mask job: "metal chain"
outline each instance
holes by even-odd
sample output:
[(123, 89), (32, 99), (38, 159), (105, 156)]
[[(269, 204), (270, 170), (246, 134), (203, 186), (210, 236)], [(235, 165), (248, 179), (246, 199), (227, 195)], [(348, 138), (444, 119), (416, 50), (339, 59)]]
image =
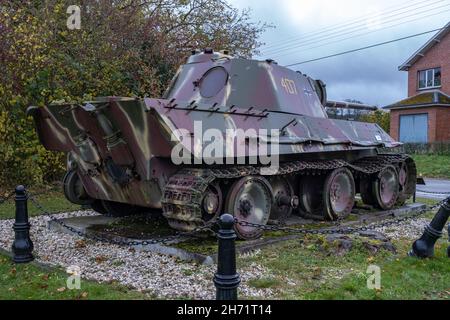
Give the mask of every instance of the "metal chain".
[(243, 226), (247, 226), (257, 228), (266, 231), (281, 231), (290, 233), (307, 234), (317, 235), (318, 234), (349, 234), (376, 229), (376, 228), (380, 228), (399, 224), (404, 222), (408, 220), (416, 218), (422, 215), (431, 210), (434, 210), (439, 207), (444, 206), (448, 206), (447, 201), (450, 201), (450, 196), (440, 201), (433, 206), (429, 206), (411, 215), (395, 219), (392, 219), (378, 223), (374, 223), (367, 225), (355, 227), (333, 228), (312, 229), (298, 228), (287, 227), (283, 226), (271, 225), (263, 225), (235, 219), (236, 223)]
[[(235, 222), (240, 225), (252, 227), (260, 229), (264, 231), (281, 231), (289, 233), (306, 234), (316, 235), (321, 234), (350, 234), (399, 224), (406, 221), (416, 218), (431, 210), (444, 206), (448, 206), (447, 202), (450, 201), (450, 196), (432, 205), (425, 208), (411, 215), (395, 219), (390, 219), (386, 221), (355, 227), (327, 228), (315, 229), (295, 228), (276, 225), (263, 225), (235, 219)], [(166, 244), (171, 241), (178, 240), (183, 237), (197, 237), (201, 232), (208, 231), (214, 233), (216, 232), (210, 228), (216, 224), (218, 220), (213, 220), (202, 226), (199, 226), (190, 232), (178, 232), (177, 234), (163, 238), (147, 240), (119, 240), (104, 237), (94, 234), (83, 232), (52, 216), (62, 212), (51, 212), (45, 209), (36, 199), (33, 195), (28, 192), (27, 195), (33, 205), (47, 216), (53, 221), (75, 234), (79, 236), (98, 241), (123, 246), (132, 246), (156, 244)], [(337, 221), (338, 226), (342, 221)]]
[(180, 239), (183, 237), (193, 237), (198, 236), (200, 232), (207, 231), (212, 231), (211, 227), (215, 222), (215, 221), (196, 228), (190, 232), (178, 232), (177, 234), (162, 238), (157, 239), (145, 240), (119, 240), (112, 238), (103, 237), (96, 234), (87, 233), (68, 225), (61, 220), (54, 217), (55, 214), (62, 213), (68, 211), (63, 211), (51, 212), (45, 209), (43, 205), (31, 194), (28, 191), (27, 194), (28, 198), (34, 206), (44, 214), (44, 216), (48, 216), (52, 221), (58, 224), (73, 233), (81, 237), (87, 238), (93, 240), (117, 245), (122, 246), (137, 246), (142, 245), (142, 246), (154, 244), (166, 244), (169, 242)]
[(65, 209), (60, 210), (56, 211), (51, 211), (51, 212), (45, 209), (41, 203), (36, 200), (36, 195), (31, 193), (27, 191), (26, 193), (27, 197), (35, 207), (43, 213), (44, 214), (40, 216), (48, 216), (52, 218), (53, 219), (52, 215), (63, 213), (67, 212), (74, 211), (72, 207), (68, 207)]

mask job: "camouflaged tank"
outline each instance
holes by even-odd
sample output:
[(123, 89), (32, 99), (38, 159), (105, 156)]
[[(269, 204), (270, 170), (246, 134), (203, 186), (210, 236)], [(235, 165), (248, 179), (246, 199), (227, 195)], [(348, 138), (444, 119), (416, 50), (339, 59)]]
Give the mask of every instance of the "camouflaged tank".
[[(403, 203), (415, 193), (416, 169), (413, 160), (405, 154), (389, 152), (400, 145), (376, 124), (329, 119), (325, 110), (326, 98), (325, 85), (320, 81), (278, 65), (273, 60), (259, 61), (233, 57), (226, 54), (205, 50), (194, 52), (176, 74), (163, 97), (159, 99), (108, 97), (80, 104), (52, 104), (42, 108), (30, 107), (28, 111), (34, 118), (38, 135), (42, 144), (49, 150), (67, 152), (67, 173), (64, 178), (64, 192), (69, 201), (78, 204), (87, 204), (100, 213), (115, 216), (133, 214), (145, 208), (159, 208), (172, 227), (178, 230), (190, 231), (215, 219), (222, 213), (231, 213), (244, 223), (235, 225), (239, 238), (249, 239), (258, 237), (262, 231), (244, 222), (265, 224), (270, 220), (283, 221), (293, 213), (318, 219), (333, 220), (347, 217), (355, 204), (355, 196), (359, 193), (364, 203), (386, 210)], [(214, 142), (223, 143), (223, 150), (218, 147), (207, 149)], [(232, 132), (240, 132), (233, 137)]]

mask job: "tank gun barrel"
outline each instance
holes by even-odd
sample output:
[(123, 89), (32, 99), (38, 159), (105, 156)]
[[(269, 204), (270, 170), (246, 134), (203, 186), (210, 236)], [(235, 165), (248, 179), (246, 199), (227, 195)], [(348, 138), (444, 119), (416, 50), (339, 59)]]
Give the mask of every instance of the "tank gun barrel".
[(343, 101), (338, 101), (328, 100), (326, 104), (326, 107), (331, 108), (339, 108), (350, 109), (363, 110), (374, 111), (378, 109), (378, 107), (370, 105), (365, 104), (355, 103)]

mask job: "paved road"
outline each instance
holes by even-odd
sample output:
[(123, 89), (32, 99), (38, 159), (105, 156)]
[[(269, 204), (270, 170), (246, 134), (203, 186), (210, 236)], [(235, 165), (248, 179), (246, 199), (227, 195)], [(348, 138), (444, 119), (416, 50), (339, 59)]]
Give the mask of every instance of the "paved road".
[[(426, 185), (417, 185), (417, 197), (427, 198), (432, 199), (443, 199), (450, 195), (450, 180), (443, 180), (437, 179), (425, 178)], [(418, 191), (420, 190), (422, 191), (435, 192), (444, 192), (447, 194), (435, 194), (423, 192)]]

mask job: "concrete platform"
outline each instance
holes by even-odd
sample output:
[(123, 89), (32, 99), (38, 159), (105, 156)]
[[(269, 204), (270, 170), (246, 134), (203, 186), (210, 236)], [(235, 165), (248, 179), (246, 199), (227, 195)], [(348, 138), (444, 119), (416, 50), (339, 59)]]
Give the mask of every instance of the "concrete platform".
[[(140, 241), (147, 240), (149, 241), (160, 238), (165, 238), (156, 236), (151, 238), (141, 239), (133, 238), (106, 232), (107, 228), (115, 223), (119, 223), (128, 217), (122, 218), (116, 218), (99, 215), (97, 216), (87, 216), (58, 219), (66, 225), (71, 227), (88, 235), (94, 235), (115, 241)], [(148, 251), (173, 256), (185, 261), (191, 261), (202, 264), (212, 264), (213, 262), (212, 258), (208, 256), (191, 252), (171, 246), (159, 244), (150, 244), (146, 245), (130, 245), (129, 247), (137, 250)], [(73, 235), (77, 234), (71, 231), (55, 221), (48, 221), (48, 229)], [(185, 238), (180, 238), (175, 241), (168, 241), (167, 244), (175, 244), (192, 238), (183, 237)], [(99, 230), (94, 227), (104, 227), (104, 230)]]
[[(77, 230), (87, 234), (92, 234), (116, 241), (133, 241), (152, 240), (169, 236), (175, 232), (171, 229), (167, 230), (165, 225), (153, 227), (153, 219), (145, 216), (140, 218), (130, 217), (116, 218), (99, 215), (95, 216), (90, 216), (76, 217), (60, 219), (61, 222)], [(130, 247), (136, 250), (148, 251), (173, 256), (185, 261), (190, 261), (202, 264), (211, 264), (217, 261), (217, 254), (204, 254), (179, 248), (175, 245), (191, 240), (192, 242), (192, 237), (184, 237), (166, 244), (132, 245)], [(371, 223), (390, 218), (404, 216), (409, 214), (426, 208), (425, 204), (417, 203), (413, 203), (400, 208), (386, 211), (377, 211), (361, 209), (354, 210), (349, 219), (336, 225), (329, 225), (328, 223), (329, 228), (344, 227), (364, 223)], [(301, 234), (286, 234), (286, 236), (274, 237), (265, 237), (255, 240), (238, 242), (236, 248), (239, 253), (245, 253), (277, 243), (303, 237)], [(306, 219), (293, 214), (284, 224), (293, 227), (301, 227), (324, 224), (323, 222)], [(75, 234), (55, 221), (49, 221), (48, 226), (49, 229), (70, 234)], [(149, 233), (140, 233), (140, 238), (136, 238), (134, 230), (143, 228), (143, 224), (147, 224), (152, 225), (148, 229), (144, 229)], [(118, 233), (115, 232), (118, 227), (121, 228), (124, 224), (126, 227)], [(211, 237), (207, 240), (211, 243)], [(133, 233), (128, 232), (133, 229)]]

